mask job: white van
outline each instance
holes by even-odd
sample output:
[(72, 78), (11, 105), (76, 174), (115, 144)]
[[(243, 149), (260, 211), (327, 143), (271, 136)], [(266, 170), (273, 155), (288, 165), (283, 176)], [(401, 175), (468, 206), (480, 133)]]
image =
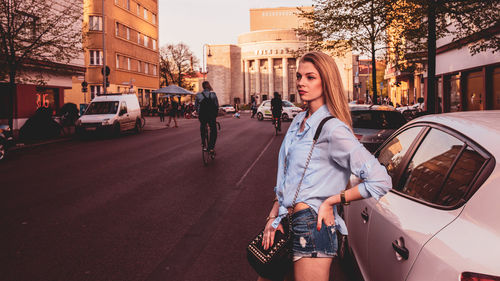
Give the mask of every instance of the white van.
[(92, 131), (101, 131), (105, 130), (117, 134), (124, 131), (131, 130), (135, 130), (138, 134), (142, 129), (142, 122), (141, 111), (137, 96), (134, 94), (106, 94), (94, 98), (84, 113), (76, 122), (76, 133), (81, 134)]

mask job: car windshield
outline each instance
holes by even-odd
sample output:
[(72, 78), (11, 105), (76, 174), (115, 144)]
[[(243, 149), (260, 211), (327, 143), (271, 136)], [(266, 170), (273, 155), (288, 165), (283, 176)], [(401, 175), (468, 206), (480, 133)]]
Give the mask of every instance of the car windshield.
[(401, 113), (392, 111), (378, 111), (374, 110), (372, 111), (351, 111), (351, 114), (354, 128), (379, 129), (397, 129), (407, 122), (404, 118)]
[(286, 107), (294, 107), (294, 104), (288, 101), (283, 101), (283, 106)]
[(119, 103), (118, 101), (111, 101), (109, 102), (92, 102), (88, 108), (85, 113), (85, 115), (110, 114), (114, 114), (116, 113), (118, 109)]

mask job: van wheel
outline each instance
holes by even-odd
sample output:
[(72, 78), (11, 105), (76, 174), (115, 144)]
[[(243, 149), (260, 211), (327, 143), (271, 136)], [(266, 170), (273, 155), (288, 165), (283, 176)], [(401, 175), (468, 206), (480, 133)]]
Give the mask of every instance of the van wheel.
[(142, 123), (140, 119), (137, 119), (135, 125), (134, 130), (138, 135), (142, 130), (142, 126), (141, 122)]
[(258, 121), (262, 121), (264, 118), (263, 119), (263, 115), (260, 111), (257, 115), (257, 117)]
[(289, 121), (289, 118), (288, 114), (284, 113), (283, 112), (282, 118), (283, 122), (285, 122)]
[(119, 123), (115, 123), (115, 125), (113, 127), (113, 134), (116, 138), (117, 137), (119, 136), (121, 131), (120, 129), (120, 125)]

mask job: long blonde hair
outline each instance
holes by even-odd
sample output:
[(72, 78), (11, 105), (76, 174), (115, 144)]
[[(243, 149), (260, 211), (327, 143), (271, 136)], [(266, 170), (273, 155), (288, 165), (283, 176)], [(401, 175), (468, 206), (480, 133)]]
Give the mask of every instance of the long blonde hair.
[(324, 53), (315, 51), (307, 53), (301, 57), (299, 63), (308, 62), (312, 63), (319, 73), (322, 83), (322, 89), (329, 112), (335, 117), (346, 124), (352, 129), (352, 120), (346, 96), (343, 89), (341, 77), (337, 66), (334, 59)]

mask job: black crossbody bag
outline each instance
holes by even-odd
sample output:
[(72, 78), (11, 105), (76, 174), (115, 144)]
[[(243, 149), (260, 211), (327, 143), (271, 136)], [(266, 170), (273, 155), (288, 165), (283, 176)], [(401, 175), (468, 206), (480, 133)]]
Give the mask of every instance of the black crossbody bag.
[[(293, 261), (293, 253), (292, 249), (293, 243), (292, 226), (291, 215), (287, 213), (287, 217), (281, 221), (285, 233), (278, 231), (275, 232), (274, 244), (266, 250), (262, 246), (263, 230), (249, 243), (246, 250), (247, 252), (247, 260), (254, 270), (262, 277), (273, 280), (282, 280), (292, 267)], [(292, 207), (294, 207), (297, 199), (304, 176), (312, 156), (312, 153), (323, 127), (326, 122), (334, 117), (330, 116), (324, 118), (320, 123), (315, 133), (312, 144), (301, 179), (299, 183), (293, 200)]]

